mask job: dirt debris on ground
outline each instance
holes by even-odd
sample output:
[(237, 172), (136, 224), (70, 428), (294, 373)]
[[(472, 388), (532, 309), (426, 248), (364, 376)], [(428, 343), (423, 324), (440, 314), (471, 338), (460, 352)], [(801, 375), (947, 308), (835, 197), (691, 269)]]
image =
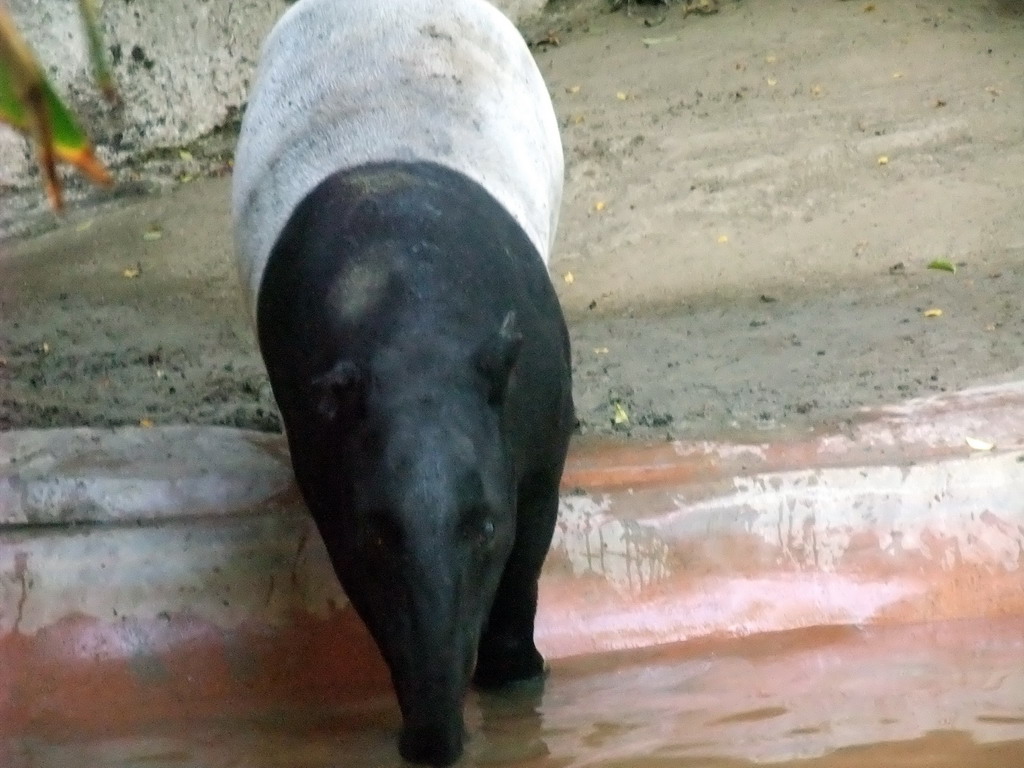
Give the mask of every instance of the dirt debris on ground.
[[(555, 101), (567, 159), (566, 189), (552, 275), (567, 312), (574, 343), (575, 384), (581, 432), (655, 439), (718, 439), (841, 425), (866, 406), (1021, 376), (1024, 365), (1024, 106), (1024, 2), (975, 0), (958, 3), (721, 1), (715, 14), (686, 13), (682, 4), (639, 5), (611, 14), (606, 4), (560, 2), (526, 30)], [(203, 423), (277, 431), (280, 425), (234, 276), (228, 210), (229, 178), (199, 178), (168, 191), (93, 207), (81, 203), (55, 230), (0, 246), (0, 429), (78, 425)], [(947, 260), (957, 271), (927, 269), (934, 260)]]

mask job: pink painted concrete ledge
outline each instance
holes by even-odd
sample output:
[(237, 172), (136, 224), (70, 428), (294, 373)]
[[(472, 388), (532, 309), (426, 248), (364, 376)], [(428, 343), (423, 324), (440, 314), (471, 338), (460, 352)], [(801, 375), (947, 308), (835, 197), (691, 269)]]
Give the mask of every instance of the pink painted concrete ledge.
[[(537, 644), (554, 663), (569, 657), (679, 641), (828, 625), (876, 625), (971, 618), (1000, 619), (1024, 617), (1024, 382), (917, 400), (861, 413), (847, 432), (757, 443), (578, 444), (566, 472), (560, 519), (542, 582)], [(387, 688), (385, 670), (332, 574), (320, 541), (293, 487), (283, 440), (276, 436), (213, 428), (170, 427), (149, 429), (28, 431), (0, 434), (0, 731), (39, 721), (88, 724), (100, 716), (161, 717), (182, 706), (243, 709), (293, 701), (345, 702)]]

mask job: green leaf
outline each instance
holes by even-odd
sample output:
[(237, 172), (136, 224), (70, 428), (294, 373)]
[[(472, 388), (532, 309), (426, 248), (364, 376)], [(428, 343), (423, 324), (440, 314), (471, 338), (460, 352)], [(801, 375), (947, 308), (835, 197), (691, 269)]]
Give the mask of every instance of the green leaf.
[(630, 422), (629, 421), (628, 411), (617, 401), (613, 403), (613, 409), (614, 413), (613, 418), (613, 423), (617, 425)]
[(0, 120), (29, 135), (35, 143), (45, 189), (53, 207), (59, 211), (62, 204), (61, 186), (55, 168), (55, 160), (60, 159), (73, 165), (95, 183), (108, 185), (112, 181), (106, 170), (95, 156), (87, 137), (50, 85), (35, 57), (15, 25), (13, 19), (5, 6), (0, 5)]
[(943, 259), (938, 260), (934, 260), (927, 265), (927, 269), (933, 269), (947, 271), (951, 273), (956, 273), (956, 265), (951, 262), (951, 261)]
[(104, 96), (110, 103), (116, 103), (118, 98), (113, 76), (104, 48), (96, 6), (94, 0), (79, 0), (79, 5), (84, 25), (90, 59), (96, 81)]

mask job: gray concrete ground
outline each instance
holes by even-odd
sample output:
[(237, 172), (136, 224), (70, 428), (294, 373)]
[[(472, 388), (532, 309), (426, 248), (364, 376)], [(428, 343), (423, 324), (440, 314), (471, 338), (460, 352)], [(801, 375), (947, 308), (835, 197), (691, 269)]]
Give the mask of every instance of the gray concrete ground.
[[(1024, 364), (1024, 120), (1024, 4), (1015, 0), (850, 3), (821, 0), (793, 5), (773, 0), (737, 0), (712, 15), (685, 14), (680, 4), (613, 13), (593, 4), (557, 6), (526, 30), (529, 38), (558, 40), (535, 48), (562, 122), (567, 161), (567, 187), (552, 274), (568, 314), (574, 342), (576, 392), (582, 431), (652, 437), (726, 437), (844, 423), (862, 406), (1018, 377)], [(165, 185), (163, 192), (80, 205), (51, 233), (6, 242), (0, 263), (0, 429), (32, 426), (201, 423), (277, 429), (277, 417), (240, 303), (231, 264), (225, 158), (227, 132), (194, 182)], [(955, 273), (926, 268), (936, 258), (958, 266)]]

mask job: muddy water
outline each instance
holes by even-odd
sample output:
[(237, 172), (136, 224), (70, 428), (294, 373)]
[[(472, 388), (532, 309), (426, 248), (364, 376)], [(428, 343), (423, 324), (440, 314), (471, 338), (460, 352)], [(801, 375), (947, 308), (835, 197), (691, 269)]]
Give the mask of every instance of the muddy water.
[[(807, 768), (1019, 768), (1024, 765), (1024, 618), (998, 622), (965, 622), (897, 628), (823, 628), (737, 640), (698, 642), (613, 656), (556, 662), (544, 692), (524, 690), (500, 696), (470, 696), (466, 716), (471, 735), (461, 766), (649, 768), (673, 766), (716, 768), (767, 765)], [(9, 743), (6, 763), (15, 768), (304, 768), (399, 766), (393, 739), (399, 720), (391, 698), (380, 698), (355, 711), (271, 714), (243, 721), (161, 723), (127, 732), (69, 734), (44, 723)]]

